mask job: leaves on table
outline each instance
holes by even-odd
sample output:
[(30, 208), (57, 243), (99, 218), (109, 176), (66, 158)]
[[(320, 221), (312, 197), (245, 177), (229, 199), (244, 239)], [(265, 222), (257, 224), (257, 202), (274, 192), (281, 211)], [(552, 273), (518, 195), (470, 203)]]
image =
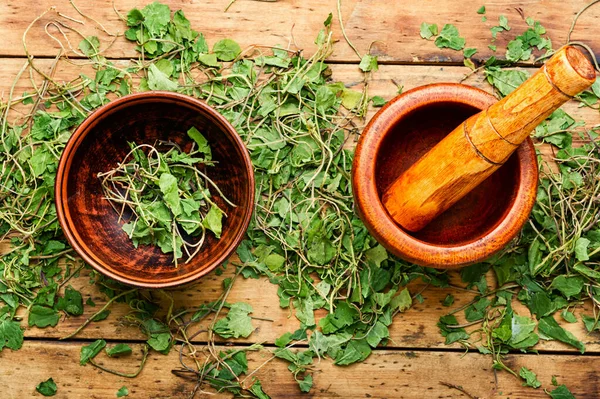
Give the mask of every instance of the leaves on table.
[(124, 397), (129, 395), (129, 391), (127, 387), (125, 386), (123, 386), (117, 391), (116, 396), (117, 398)]
[(97, 340), (90, 344), (82, 346), (80, 353), (80, 365), (84, 365), (86, 364), (105, 348), (107, 344), (105, 340)]
[(438, 28), (437, 24), (431, 24), (424, 22), (421, 24), (420, 31), (420, 36), (424, 39), (429, 39), (433, 37), (438, 35)]
[(553, 399), (575, 399), (575, 397), (565, 385), (564, 384), (559, 386), (555, 389), (546, 393)]
[(252, 311), (252, 307), (248, 303), (238, 302), (230, 306), (228, 313), (225, 317), (219, 320), (215, 323), (213, 331), (217, 334), (224, 338), (238, 338), (242, 337), (245, 338), (249, 336), (254, 329), (252, 325), (252, 321), (249, 315)]
[(0, 316), (0, 353), (4, 347), (14, 350), (19, 350), (22, 346), (24, 337), (22, 329), (19, 322), (12, 320), (6, 316)]
[(541, 382), (537, 379), (537, 375), (533, 372), (525, 367), (522, 367), (519, 372), (519, 376), (525, 381), (523, 385), (528, 386), (534, 388), (538, 388), (541, 386)]
[(458, 29), (454, 25), (450, 24), (445, 24), (438, 36), (435, 40), (435, 45), (439, 48), (449, 48), (457, 51), (461, 50), (465, 47), (466, 39), (459, 36)]
[(106, 352), (109, 357), (117, 357), (129, 355), (132, 353), (132, 349), (126, 344), (120, 343), (110, 348), (106, 347)]
[(538, 325), (538, 329), (543, 338), (548, 339), (555, 339), (570, 345), (578, 349), (583, 354), (585, 350), (585, 345), (579, 340), (571, 333), (560, 326), (552, 316), (548, 316), (540, 319)]
[(42, 395), (47, 397), (56, 395), (58, 389), (56, 384), (53, 379), (54, 378), (49, 378), (49, 379), (40, 383), (36, 386), (36, 390)]

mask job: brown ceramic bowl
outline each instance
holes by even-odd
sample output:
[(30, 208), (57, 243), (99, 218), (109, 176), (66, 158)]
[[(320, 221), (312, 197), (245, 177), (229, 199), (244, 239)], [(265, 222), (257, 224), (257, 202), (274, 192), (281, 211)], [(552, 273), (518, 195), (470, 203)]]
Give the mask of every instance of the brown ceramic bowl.
[[(98, 109), (79, 126), (68, 142), (59, 162), (55, 187), (55, 194), (58, 219), (69, 242), (82, 258), (102, 274), (126, 284), (147, 288), (166, 288), (189, 283), (203, 276), (224, 262), (233, 252), (244, 236), (252, 214), (254, 199), (254, 175), (249, 155), (241, 139), (229, 122), (216, 111), (201, 101), (180, 94), (165, 92), (147, 92), (122, 97)], [(189, 151), (192, 142), (185, 132), (194, 126), (207, 138), (217, 165), (209, 171), (211, 178), (237, 207), (230, 207), (213, 192), (215, 202), (229, 215), (223, 221), (223, 233), (220, 240), (209, 234), (200, 252), (187, 264), (181, 263), (175, 268), (172, 254), (163, 254), (158, 247), (141, 245), (136, 249), (122, 229), (116, 213), (103, 197), (103, 191), (97, 174), (114, 168), (129, 151), (128, 141), (153, 144), (157, 140), (170, 140), (180, 145), (184, 151)]]
[(391, 101), (374, 116), (362, 134), (356, 150), (352, 174), (353, 192), (358, 212), (370, 232), (383, 246), (396, 255), (406, 260), (417, 264), (439, 268), (455, 268), (484, 260), (505, 247), (516, 235), (527, 221), (535, 201), (537, 189), (538, 171), (536, 156), (532, 141), (528, 139), (523, 143), (504, 165), (466, 196), (417, 233), (404, 230), (388, 214), (381, 201), (381, 196), (398, 176), (468, 117), (498, 101), (491, 95), (481, 90), (468, 86), (456, 84), (434, 84), (410, 90)]

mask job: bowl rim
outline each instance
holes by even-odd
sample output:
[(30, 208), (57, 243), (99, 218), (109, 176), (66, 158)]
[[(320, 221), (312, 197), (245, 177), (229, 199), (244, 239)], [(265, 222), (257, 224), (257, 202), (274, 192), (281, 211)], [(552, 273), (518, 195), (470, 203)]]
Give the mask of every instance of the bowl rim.
[[(201, 100), (179, 93), (163, 91), (148, 91), (140, 93), (129, 94), (109, 102), (95, 110), (79, 125), (66, 144), (59, 161), (54, 188), (55, 194), (55, 204), (59, 223), (68, 242), (81, 258), (96, 270), (104, 275), (121, 283), (141, 288), (159, 289), (176, 287), (191, 283), (211, 272), (231, 256), (245, 236), (254, 208), (255, 184), (254, 172), (249, 153), (239, 135), (231, 123), (213, 108)], [(79, 235), (71, 217), (67, 205), (67, 178), (73, 158), (83, 140), (100, 119), (107, 114), (134, 104), (138, 102), (147, 100), (183, 102), (195, 108), (200, 112), (205, 114), (229, 136), (242, 155), (242, 159), (248, 179), (249, 189), (245, 194), (248, 205), (245, 210), (238, 232), (219, 255), (205, 267), (199, 270), (193, 270), (188, 273), (157, 281), (150, 279), (132, 279), (126, 274), (116, 273), (103, 265), (92, 253)]]
[(375, 156), (378, 152), (386, 129), (399, 122), (399, 120), (421, 107), (442, 102), (452, 102), (482, 109), (488, 107), (498, 100), (494, 96), (478, 88), (456, 83), (437, 83), (414, 88), (394, 98), (375, 114), (362, 133), (356, 148), (352, 171), (352, 181), (353, 193), (358, 213), (370, 233), (385, 247), (396, 255), (406, 260), (420, 265), (441, 268), (454, 268), (476, 263), (488, 258), (502, 249), (516, 236), (526, 222), (535, 203), (538, 181), (537, 159), (533, 143), (529, 137), (520, 145), (516, 152), (519, 163), (519, 185), (514, 199), (506, 216), (483, 236), (459, 245), (447, 245), (433, 244), (417, 239), (398, 227), (382, 204), (375, 183)]

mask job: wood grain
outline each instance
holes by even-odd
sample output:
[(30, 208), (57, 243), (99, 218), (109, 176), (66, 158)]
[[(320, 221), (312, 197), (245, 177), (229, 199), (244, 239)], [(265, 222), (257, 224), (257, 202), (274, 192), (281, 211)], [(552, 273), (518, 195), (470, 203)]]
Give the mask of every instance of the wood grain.
[[(454, 0), (430, 0), (399, 2), (389, 2), (373, 0), (342, 0), (342, 14), (349, 39), (362, 54), (370, 51), (382, 61), (397, 63), (463, 63), (463, 52), (437, 48), (433, 43), (421, 39), (419, 35), (421, 22), (436, 23), (440, 30), (446, 22), (457, 26), (461, 36), (466, 38), (466, 46), (480, 49), (473, 59), (486, 59), (492, 55), (503, 58), (507, 43), (528, 28), (524, 18), (528, 16), (540, 21), (547, 28), (547, 33), (556, 48), (565, 43), (572, 18), (576, 12), (589, 2), (584, 0), (551, 0), (489, 1), (467, 0), (461, 2), (459, 8)], [(329, 12), (336, 16), (336, 0), (280, 0), (275, 3), (246, 0), (238, 0), (227, 13), (223, 12), (230, 0), (163, 0), (172, 10), (183, 9), (195, 29), (203, 32), (212, 46), (219, 38), (229, 37), (239, 41), (244, 46), (255, 44), (273, 45), (278, 44), (286, 46), (291, 43), (311, 54), (315, 49), (314, 40)], [(56, 18), (87, 35), (99, 35), (104, 49), (114, 39), (107, 35), (92, 21), (80, 16), (66, 0), (23, 0), (0, 2), (0, 26), (4, 26), (1, 56), (23, 55), (22, 36), (29, 23), (51, 6), (56, 5), (56, 11), (75, 19), (86, 21), (84, 26), (51, 12), (33, 26), (27, 41), (31, 54), (55, 56), (61, 47), (44, 33), (44, 26)], [(112, 0), (78, 1), (74, 2), (84, 14), (101, 22), (104, 28), (111, 33), (123, 32), (125, 27), (113, 10)], [(572, 40), (585, 42), (598, 54), (600, 50), (600, 43), (595, 39), (600, 7), (591, 7), (578, 21)], [(345, 62), (358, 62), (358, 57), (343, 39), (337, 20), (334, 16), (333, 27), (338, 44), (330, 59)], [(137, 57), (132, 46), (125, 44), (125, 39), (119, 38), (105, 53), (111, 57)], [(486, 46), (493, 43), (489, 28), (498, 25), (499, 15), (507, 16), (511, 30), (500, 34), (494, 43), (499, 51), (494, 52)], [(134, 7), (142, 7), (151, 1), (133, 0), (115, 0), (115, 6), (123, 14)], [(68, 48), (67, 42), (54, 25), (47, 29)], [(82, 37), (64, 28), (72, 44), (75, 48)], [(486, 6), (487, 21), (483, 22), (476, 12), (482, 5)]]
[[(374, 353), (362, 363), (346, 367), (334, 366), (328, 359), (315, 364), (313, 389), (309, 395), (301, 393), (283, 361), (275, 360), (254, 374), (261, 380), (264, 390), (274, 398), (304, 398), (308, 397), (331, 398), (467, 398), (463, 393), (440, 384), (446, 382), (460, 386), (471, 395), (481, 398), (548, 398), (543, 389), (554, 389), (550, 382), (555, 375), (559, 383), (567, 383), (578, 399), (596, 399), (600, 394), (600, 384), (594, 371), (600, 367), (600, 358), (587, 356), (557, 355), (508, 355), (505, 360), (507, 365), (517, 370), (524, 366), (535, 371), (543, 387), (535, 390), (521, 385), (521, 380), (507, 373), (498, 373), (496, 383), (489, 358), (475, 353), (414, 351), (394, 351), (382, 350)], [(155, 399), (187, 397), (195, 383), (174, 376), (170, 371), (179, 367), (178, 355), (174, 352), (166, 356), (154, 353), (149, 357), (145, 369), (137, 378), (132, 380), (119, 377), (97, 370), (90, 365), (80, 366), (78, 361), (81, 346), (88, 343), (77, 342), (59, 343), (48, 341), (29, 342), (18, 352), (4, 351), (0, 353), (0, 389), (6, 399), (33, 397), (41, 397), (34, 389), (38, 383), (52, 376), (58, 385), (58, 392), (55, 398), (114, 398), (117, 390), (126, 385), (132, 398), (151, 398)], [(98, 363), (127, 372), (133, 372), (139, 363), (140, 344), (132, 346), (135, 352), (132, 356), (116, 360), (107, 358), (104, 352), (97, 357)], [(266, 350), (248, 354), (250, 371), (266, 361), (270, 356)], [(231, 396), (218, 394), (217, 399)]]

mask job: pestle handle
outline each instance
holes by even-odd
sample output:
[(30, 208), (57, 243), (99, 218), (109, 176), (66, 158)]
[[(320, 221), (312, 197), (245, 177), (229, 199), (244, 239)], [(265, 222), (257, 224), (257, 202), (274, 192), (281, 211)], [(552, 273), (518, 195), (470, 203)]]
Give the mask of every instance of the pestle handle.
[(382, 202), (393, 219), (408, 231), (418, 231), (463, 197), (500, 167), (537, 126), (559, 107), (575, 95), (590, 87), (595, 82), (595, 70), (585, 56), (576, 47), (566, 46), (555, 53), (542, 68), (506, 97), (493, 105), (468, 119), (455, 129), (394, 181), (382, 196)]

